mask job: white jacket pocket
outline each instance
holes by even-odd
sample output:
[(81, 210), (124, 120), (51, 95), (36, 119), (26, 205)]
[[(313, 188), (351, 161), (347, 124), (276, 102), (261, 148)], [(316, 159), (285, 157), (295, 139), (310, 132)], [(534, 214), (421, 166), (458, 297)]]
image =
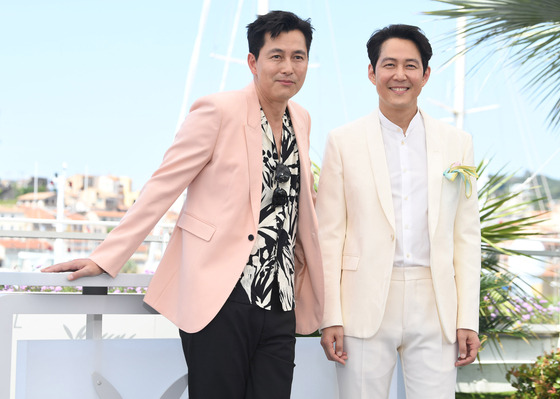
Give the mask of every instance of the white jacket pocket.
[(343, 255), (342, 268), (344, 270), (357, 270), (359, 262), (359, 256)]

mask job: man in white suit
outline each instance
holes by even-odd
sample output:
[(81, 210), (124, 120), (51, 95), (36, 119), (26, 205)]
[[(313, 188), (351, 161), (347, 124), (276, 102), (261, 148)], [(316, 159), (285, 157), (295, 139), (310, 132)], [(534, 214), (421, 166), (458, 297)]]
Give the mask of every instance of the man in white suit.
[(388, 398), (392, 373), (399, 353), (401, 359), (408, 399), (453, 399), (457, 367), (472, 363), (479, 349), (478, 322), (480, 263), (480, 230), (475, 177), (469, 177), (474, 161), (471, 137), (464, 132), (434, 119), (418, 108), (417, 98), (430, 76), (429, 60), (432, 54), (430, 43), (418, 27), (406, 25), (392, 25), (373, 33), (367, 45), (369, 59), (368, 76), (379, 94), (379, 109), (364, 117), (332, 131), (326, 147), (319, 186), (317, 205), (319, 236), (325, 275), (325, 302), (321, 344), (328, 359), (336, 362), (340, 399), (365, 399)]

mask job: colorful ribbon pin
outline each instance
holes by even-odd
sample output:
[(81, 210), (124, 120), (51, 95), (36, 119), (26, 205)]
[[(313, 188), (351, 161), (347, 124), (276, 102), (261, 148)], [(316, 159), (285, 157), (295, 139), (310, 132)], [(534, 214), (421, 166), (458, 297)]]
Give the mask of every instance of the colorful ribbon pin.
[(472, 185), (469, 177), (479, 178), (476, 172), (476, 167), (472, 166), (466, 166), (456, 162), (446, 169), (443, 174), (449, 181), (453, 182), (459, 174), (465, 185), (465, 194), (467, 198), (470, 198), (472, 191)]

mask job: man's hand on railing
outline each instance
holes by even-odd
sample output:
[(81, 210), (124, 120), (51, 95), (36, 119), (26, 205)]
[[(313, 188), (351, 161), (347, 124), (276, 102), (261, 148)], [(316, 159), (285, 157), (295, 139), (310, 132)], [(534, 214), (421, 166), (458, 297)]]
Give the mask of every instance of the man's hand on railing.
[(68, 275), (68, 280), (72, 281), (82, 277), (89, 276), (96, 276), (104, 273), (104, 270), (101, 268), (94, 262), (90, 259), (86, 258), (78, 259), (70, 261), (56, 264), (45, 268), (40, 271), (43, 272), (62, 272), (73, 271), (75, 272)]

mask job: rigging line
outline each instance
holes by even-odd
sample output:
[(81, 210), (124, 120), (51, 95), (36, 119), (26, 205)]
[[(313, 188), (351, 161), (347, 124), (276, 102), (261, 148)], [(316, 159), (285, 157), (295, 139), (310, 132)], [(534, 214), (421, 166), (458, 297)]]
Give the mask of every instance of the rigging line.
[[(524, 153), (531, 169), (536, 170), (522, 185), (522, 187), (530, 182), (529, 181), (536, 178), (539, 171), (541, 171), (556, 155), (556, 151), (552, 157), (535, 169), (535, 164), (534, 159), (539, 159), (538, 154), (533, 142), (527, 138), (527, 127), (528, 125), (525, 112), (521, 112), (518, 99), (521, 96), (515, 95), (519, 93), (512, 93), (512, 85), (507, 85), (510, 96), (513, 100), (512, 103), (514, 107), (516, 118), (520, 127), (520, 135), (524, 145), (525, 150)], [(554, 204), (546, 176), (541, 175), (541, 181), (547, 200), (550, 205)], [(539, 201), (539, 206), (541, 211), (547, 210), (542, 201)], [(539, 186), (535, 187), (538, 197), (542, 197), (542, 196)], [(507, 73), (512, 77), (512, 72), (510, 68), (506, 68)]]
[(499, 68), (503, 68), (507, 61), (507, 55), (502, 52), (502, 54), (496, 61), (484, 78), (480, 87), (474, 90), (474, 97), (475, 103), (478, 103), (480, 97), (483, 91), (487, 84), (490, 80), (491, 76), (495, 73), (500, 73), (496, 70)]
[(201, 12), (200, 21), (195, 42), (191, 56), (184, 92), (183, 99), (176, 128), (174, 134), (178, 131), (187, 114), (188, 102), (192, 84), (198, 63), (202, 38), (208, 17), (211, 0), (204, 0), (203, 6)]
[(227, 52), (225, 59), (221, 82), (219, 88), (220, 93), (224, 90), (226, 82), (230, 64), (232, 60), (231, 58), (232, 54), (240, 18), (241, 12), (243, 5), (243, 0), (238, 0), (237, 8), (234, 20), (231, 34)]
[(343, 88), (342, 79), (342, 75), (340, 69), (339, 59), (335, 40), (334, 31), (331, 15), (330, 8), (328, 0), (325, 0), (325, 5), (326, 13), (330, 34), (334, 59), (334, 63), (340, 92), (342, 102), (342, 106), (344, 117), (345, 122), (348, 122), (348, 115), (346, 101)]
[[(550, 162), (560, 153), (560, 147), (558, 147), (554, 153), (540, 166), (534, 172), (531, 176), (530, 176), (522, 183), (521, 188), (522, 189), (527, 185), (528, 185), (531, 180), (536, 177), (537, 174)], [(554, 201), (550, 200), (551, 204), (552, 203)]]
[(459, 54), (455, 60), (455, 70), (454, 76), (455, 80), (453, 110), (455, 125), (457, 128), (463, 130), (464, 126), (465, 112), (465, 74), (466, 64), (464, 50), (465, 50), (466, 42), (464, 31), (466, 24), (466, 17), (461, 17), (457, 19), (457, 24), (456, 51)]
[[(191, 55), (188, 73), (185, 85), (182, 104), (180, 110), (174, 134), (178, 131), (186, 117), (189, 103), (189, 97), (197, 67), (200, 54), (200, 49), (203, 35), (208, 17), (211, 1), (212, 0), (205, 0), (202, 7), (199, 25), (195, 42)], [(179, 208), (186, 198), (187, 188), (175, 201), (171, 208)]]
[(268, 0), (258, 0), (257, 5), (257, 14), (259, 15), (263, 15), (268, 13), (269, 11), (269, 4)]

